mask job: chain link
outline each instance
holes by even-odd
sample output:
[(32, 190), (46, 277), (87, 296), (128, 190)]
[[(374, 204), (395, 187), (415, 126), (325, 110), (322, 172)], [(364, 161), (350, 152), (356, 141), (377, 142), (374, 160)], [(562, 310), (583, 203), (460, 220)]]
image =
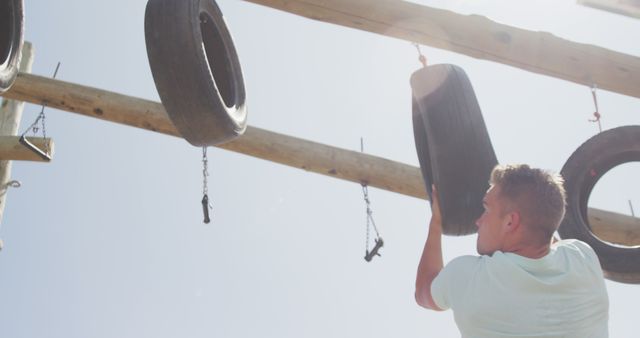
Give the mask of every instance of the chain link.
[(203, 195), (208, 195), (208, 181), (207, 177), (209, 176), (208, 169), (207, 146), (206, 148), (206, 145), (203, 149), (202, 161), (203, 163)]
[(362, 183), (362, 187), (364, 198), (364, 200), (366, 204), (366, 235), (365, 248), (365, 252), (369, 252), (370, 230), (370, 216), (372, 212), (371, 213), (370, 205), (370, 201), (368, 197), (368, 190), (367, 185), (363, 184)]
[(366, 184), (362, 184), (363, 193), (364, 197), (364, 200), (366, 204), (366, 241), (365, 246), (366, 252), (369, 252), (370, 234), (370, 229), (372, 225), (376, 234), (376, 238), (380, 237), (374, 220), (372, 216), (373, 212), (371, 208), (371, 203), (368, 194), (368, 187)]
[(421, 46), (417, 43), (413, 43), (413, 44), (416, 48), (419, 56), (418, 59), (422, 66), (426, 68), (427, 66), (427, 61), (426, 57), (422, 54), (420, 47)]
[(602, 132), (601, 117), (599, 110), (597, 98), (597, 87), (594, 83), (591, 88), (591, 91), (594, 104), (595, 108), (595, 112), (593, 113), (594, 119), (590, 119), (587, 121), (591, 122), (598, 123), (599, 132)]
[(42, 130), (44, 141), (45, 141), (44, 146), (44, 152), (47, 154), (49, 154), (49, 149), (48, 145), (46, 131), (45, 118), (44, 109), (41, 114), (42, 118), (41, 120), (42, 124)]
[(201, 201), (203, 210), (204, 218), (203, 222), (206, 224), (210, 223), (210, 213), (209, 211), (213, 209), (208, 196), (208, 175), (209, 177), (208, 167), (207, 148), (205, 145), (202, 149), (203, 174), (203, 197)]
[[(366, 205), (366, 228), (365, 251), (369, 257), (370, 229), (372, 225), (376, 235), (376, 244), (379, 240), (382, 245), (382, 240), (380, 237), (377, 227), (373, 218), (373, 212), (371, 208), (371, 202), (369, 198), (368, 189), (367, 183), (363, 181), (361, 184), (363, 193), (363, 197)], [(364, 153), (364, 142), (362, 137), (361, 140), (361, 153)], [(364, 257), (368, 262), (371, 258)], [(374, 249), (376, 252), (377, 250), (375, 247)]]
[[(41, 122), (41, 125), (44, 142), (44, 153), (48, 155), (50, 151), (47, 140), (46, 129), (46, 116), (44, 112), (45, 110), (45, 105), (42, 105), (41, 111), (36, 119), (32, 125), (28, 128), (25, 131), (22, 135), (23, 136), (31, 129), (34, 135), (37, 136), (37, 134), (40, 129), (38, 123)], [(55, 79), (61, 64), (62, 63), (58, 62), (53, 74), (52, 78)]]

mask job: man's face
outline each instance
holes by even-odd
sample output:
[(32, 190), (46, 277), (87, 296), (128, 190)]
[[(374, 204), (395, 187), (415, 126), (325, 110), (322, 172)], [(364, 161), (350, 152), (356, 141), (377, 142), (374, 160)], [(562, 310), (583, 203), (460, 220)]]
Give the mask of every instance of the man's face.
[(491, 186), (483, 198), (484, 213), (478, 219), (475, 224), (478, 226), (477, 249), (478, 253), (482, 255), (491, 255), (496, 251), (502, 249), (503, 243), (505, 226), (509, 221), (509, 216), (506, 212), (506, 205), (500, 195), (500, 190), (498, 186)]

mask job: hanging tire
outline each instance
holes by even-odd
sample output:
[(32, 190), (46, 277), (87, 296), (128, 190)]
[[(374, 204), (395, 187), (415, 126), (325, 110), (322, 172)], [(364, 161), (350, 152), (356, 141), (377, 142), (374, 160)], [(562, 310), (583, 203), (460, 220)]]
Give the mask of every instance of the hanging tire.
[(488, 182), (491, 171), (498, 164), (481, 111), (469, 79), (461, 68), (453, 65), (433, 65), (414, 72), (411, 77), (411, 84), (413, 96), (413, 123), (416, 148), (426, 189), (431, 200), (431, 183), (435, 184), (438, 189), (443, 230), (444, 234), (458, 236), (475, 233), (478, 229), (474, 222), (483, 212), (482, 199), (489, 186)]
[(24, 13), (23, 0), (4, 0), (0, 2), (0, 93), (7, 91), (12, 85), (18, 73), (24, 36)]
[(633, 161), (640, 161), (640, 126), (624, 126), (602, 132), (583, 143), (570, 157), (562, 168), (561, 173), (565, 180), (565, 188), (567, 195), (567, 211), (558, 231), (562, 238), (573, 238), (581, 240), (589, 244), (597, 254), (606, 277), (615, 281), (627, 283), (640, 283), (640, 246), (630, 247), (616, 245), (600, 240), (591, 230), (587, 214), (589, 197), (594, 186), (603, 175), (616, 166)]
[(243, 134), (246, 128), (245, 92), (241, 69), (233, 42), (221, 12), (214, 0), (149, 0), (145, 11), (145, 34), (148, 57), (155, 84), (162, 102), (171, 120), (183, 137), (194, 146), (210, 146), (229, 141)]

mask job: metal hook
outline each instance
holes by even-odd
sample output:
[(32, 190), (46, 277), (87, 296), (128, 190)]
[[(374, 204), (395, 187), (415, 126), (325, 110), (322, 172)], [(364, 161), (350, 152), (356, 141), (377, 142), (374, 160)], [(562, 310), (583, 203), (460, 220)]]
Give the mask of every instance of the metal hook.
[(426, 68), (427, 66), (427, 61), (426, 57), (422, 54), (420, 47), (421, 46), (417, 43), (413, 43), (413, 44), (416, 48), (419, 55), (419, 60), (422, 65)]
[(6, 183), (3, 188), (9, 188), (7, 187), (16, 188), (20, 188), (21, 186), (21, 182), (16, 180), (13, 180)]
[(602, 128), (600, 118), (601, 120), (601, 114), (599, 113), (599, 109), (597, 99), (597, 86), (594, 82), (591, 87), (592, 98), (593, 98), (595, 108), (595, 112), (593, 113), (594, 117), (594, 120), (590, 119), (587, 121), (592, 122), (598, 122), (599, 132), (602, 132)]

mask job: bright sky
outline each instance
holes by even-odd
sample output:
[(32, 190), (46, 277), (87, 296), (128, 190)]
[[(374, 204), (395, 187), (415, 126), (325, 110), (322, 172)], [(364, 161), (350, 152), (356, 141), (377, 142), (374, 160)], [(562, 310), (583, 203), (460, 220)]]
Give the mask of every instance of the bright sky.
[[(209, 149), (211, 198), (214, 207), (212, 224), (201, 224), (201, 150), (180, 139), (51, 109), (46, 110), (47, 133), (55, 139), (56, 153), (52, 164), (14, 162), (12, 178), (22, 181), (22, 188), (10, 190), (0, 234), (6, 245), (0, 256), (0, 336), (13, 338), (270, 337), (459, 337), (451, 312), (435, 313), (420, 309), (413, 301), (415, 271), (426, 235), (430, 213), (427, 201), (371, 188), (374, 217), (385, 243), (381, 256), (368, 263), (364, 261), (365, 207), (359, 185), (214, 148)], [(420, 66), (415, 49), (409, 42), (313, 21), (242, 1), (219, 1), (235, 40), (245, 76), (250, 125), (356, 151), (363, 136), (367, 153), (418, 166), (412, 134), (409, 75)], [(430, 63), (452, 63), (464, 68), (474, 85), (498, 159), (501, 163), (522, 162), (558, 171), (572, 152), (598, 130), (589, 120), (594, 109), (589, 88), (493, 63), (423, 46)], [(159, 101), (148, 64), (143, 31), (145, 1), (26, 0), (26, 38), (37, 48), (33, 73), (50, 77), (58, 61), (62, 62), (59, 79)], [(513, 26), (551, 32), (566, 39), (597, 45), (636, 56), (640, 55), (640, 21), (576, 5), (573, 0), (517, 1), (426, 1), (422, 3), (464, 14), (480, 14)], [(590, 205), (629, 214), (628, 199), (640, 210), (639, 165), (630, 163), (612, 171), (597, 186)], [(610, 337), (637, 337), (638, 286), (607, 282), (611, 306)], [(640, 123), (640, 100), (599, 90), (598, 97), (604, 128)], [(444, 238), (445, 260), (475, 252), (475, 236)], [(40, 107), (27, 104), (21, 130), (36, 117)]]

